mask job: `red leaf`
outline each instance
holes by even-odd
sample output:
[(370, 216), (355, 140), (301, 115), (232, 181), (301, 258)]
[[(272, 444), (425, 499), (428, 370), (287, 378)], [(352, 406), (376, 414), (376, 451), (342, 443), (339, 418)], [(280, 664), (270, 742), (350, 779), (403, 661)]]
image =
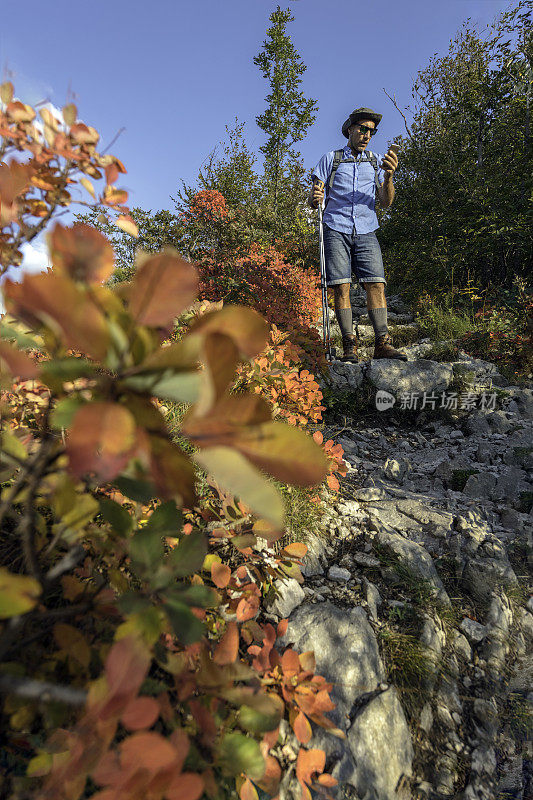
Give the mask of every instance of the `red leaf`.
[(228, 584), (231, 577), (231, 571), (230, 567), (225, 564), (214, 562), (211, 568), (211, 576), (213, 581), (218, 588), (225, 588)]
[(235, 622), (229, 622), (226, 632), (216, 647), (213, 658), (214, 662), (218, 664), (223, 665), (234, 663), (238, 657), (239, 639), (239, 633), (238, 628)]
[(160, 707), (155, 699), (148, 697), (138, 697), (129, 702), (121, 716), (122, 723), (130, 730), (138, 730), (151, 727), (159, 716)]
[(198, 293), (198, 273), (193, 266), (176, 255), (161, 254), (151, 257), (142, 264), (136, 272), (131, 288), (130, 297), (130, 310), (138, 323), (155, 327), (167, 327), (185, 309), (191, 305)]

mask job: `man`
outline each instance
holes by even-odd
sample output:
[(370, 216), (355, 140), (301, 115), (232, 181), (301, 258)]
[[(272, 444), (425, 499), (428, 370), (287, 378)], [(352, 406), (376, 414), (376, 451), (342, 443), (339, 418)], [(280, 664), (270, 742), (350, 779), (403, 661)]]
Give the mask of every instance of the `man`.
[[(390, 149), (384, 157), (376, 154), (374, 161), (377, 172), (365, 151), (383, 116), (369, 108), (357, 108), (342, 125), (342, 133), (348, 140), (330, 187), (323, 216), (327, 285), (333, 287), (336, 316), (341, 330), (343, 346), (343, 360), (357, 362), (357, 339), (353, 332), (352, 310), (350, 300), (350, 286), (353, 272), (366, 291), (367, 309), (375, 334), (374, 359), (389, 358), (407, 360), (407, 356), (393, 347), (387, 324), (387, 309), (384, 288), (386, 284), (381, 252), (375, 231), (379, 227), (375, 210), (375, 200), (379, 200), (382, 208), (390, 207), (394, 198), (393, 176), (398, 163), (396, 153)], [(315, 209), (324, 200), (324, 188), (320, 182), (327, 187), (334, 165), (335, 151), (330, 151), (322, 157), (313, 172), (313, 185), (307, 201)]]

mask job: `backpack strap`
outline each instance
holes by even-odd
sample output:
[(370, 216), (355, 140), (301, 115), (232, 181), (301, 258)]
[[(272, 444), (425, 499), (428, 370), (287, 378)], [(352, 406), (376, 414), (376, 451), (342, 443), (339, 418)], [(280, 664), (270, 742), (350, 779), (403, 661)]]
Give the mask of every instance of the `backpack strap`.
[[(335, 177), (338, 166), (342, 163), (356, 162), (356, 160), (353, 156), (347, 159), (343, 159), (344, 149), (339, 149), (334, 152), (334, 157), (331, 172), (327, 183), (324, 210), (329, 200), (329, 196)], [(365, 158), (361, 158), (360, 161), (368, 161), (372, 166), (375, 173), (375, 182), (376, 192), (380, 186), (378, 178), (378, 169), (377, 156), (370, 151), (365, 151), (364, 154)]]

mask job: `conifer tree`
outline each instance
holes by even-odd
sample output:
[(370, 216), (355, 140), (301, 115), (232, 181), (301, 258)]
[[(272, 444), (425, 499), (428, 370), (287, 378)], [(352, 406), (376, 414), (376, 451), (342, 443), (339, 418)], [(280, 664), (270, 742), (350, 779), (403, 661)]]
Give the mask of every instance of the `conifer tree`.
[(300, 154), (293, 146), (305, 137), (307, 130), (314, 121), (317, 108), (316, 101), (305, 97), (300, 87), (306, 67), (287, 32), (287, 25), (295, 19), (288, 10), (281, 10), (279, 5), (269, 18), (272, 24), (267, 33), (261, 52), (254, 58), (254, 63), (258, 66), (269, 83), (271, 91), (266, 98), (268, 105), (264, 113), (256, 117), (257, 124), (267, 136), (267, 140), (260, 150), (264, 156), (265, 187), (267, 198), (277, 219), (283, 202), (281, 196), (295, 180), (300, 181), (304, 172)]

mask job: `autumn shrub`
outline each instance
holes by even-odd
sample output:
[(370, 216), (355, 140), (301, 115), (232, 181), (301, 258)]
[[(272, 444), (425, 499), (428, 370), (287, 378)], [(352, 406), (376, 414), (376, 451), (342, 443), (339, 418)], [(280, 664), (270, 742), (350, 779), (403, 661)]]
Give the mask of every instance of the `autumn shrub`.
[[(0, 691), (3, 696), (3, 795), (34, 798), (120, 800), (139, 798), (193, 800), (206, 796), (255, 800), (258, 788), (275, 797), (282, 777), (279, 723), (286, 718), (300, 744), (295, 770), (303, 799), (336, 783), (325, 771), (325, 752), (310, 747), (313, 723), (343, 737), (328, 718), (331, 685), (316, 673), (313, 656), (275, 647), (278, 636), (286, 632), (286, 620), (275, 628), (261, 617), (261, 600), (280, 576), (302, 580), (299, 568), (306, 546), (295, 542), (275, 552), (270, 546), (284, 531), (283, 502), (271, 479), (301, 487), (316, 486), (331, 472), (337, 452), (330, 443), (331, 458), (301, 429), (273, 417), (271, 406), (260, 392), (233, 388), (238, 374), (267, 347), (269, 324), (253, 309), (229, 305), (196, 316), (187, 312), (183, 335), (173, 339), (176, 318), (194, 303), (200, 283), (196, 268), (173, 253), (141, 257), (131, 284), (103, 285), (113, 271), (113, 251), (107, 239), (88, 226), (54, 227), (50, 239), (51, 271), (3, 282), (6, 314), (2, 320), (2, 471), (0, 567)], [(91, 140), (78, 143), (73, 110), (66, 112), (70, 133), (50, 126), (44, 146), (30, 128), (31, 111), (12, 99), (12, 87), (2, 86), (2, 133), (6, 147), (23, 144), (53, 177), (60, 156), (79, 165), (98, 160), (92, 148), (97, 134), (87, 127)], [(0, 182), (2, 255), (7, 264), (16, 262), (19, 243), (32, 234), (32, 171), (17, 183), (17, 167), (10, 166)], [(43, 188), (47, 224), (64, 199)], [(118, 166), (109, 165), (103, 197), (111, 199)], [(170, 430), (167, 402), (179, 405)], [(199, 475), (207, 490), (198, 496)]]

